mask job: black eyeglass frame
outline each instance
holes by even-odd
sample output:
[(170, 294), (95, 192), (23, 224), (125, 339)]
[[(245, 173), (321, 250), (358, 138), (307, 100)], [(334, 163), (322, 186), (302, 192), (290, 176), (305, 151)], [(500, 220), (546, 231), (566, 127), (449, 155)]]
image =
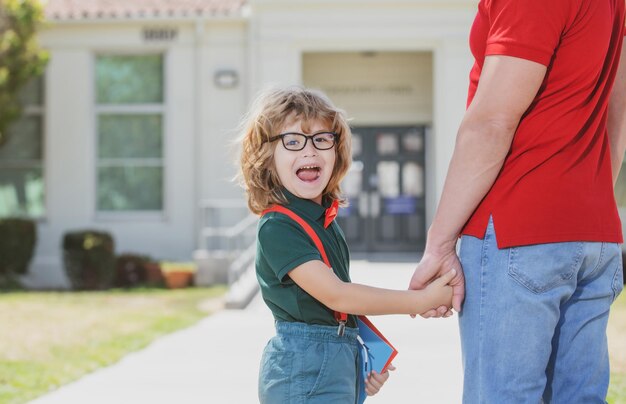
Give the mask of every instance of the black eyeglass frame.
[[(268, 139), (268, 142), (274, 142), (280, 138), (285, 149), (291, 151), (298, 151), (303, 150), (306, 146), (309, 139), (310, 139), (315, 149), (320, 150), (329, 150), (333, 148), (336, 144), (339, 138), (339, 134), (335, 132), (327, 131), (323, 131), (308, 135), (297, 132), (288, 132), (277, 135), (272, 137)], [(302, 136), (306, 139), (301, 148), (297, 149), (289, 148), (285, 143), (283, 138), (288, 135), (297, 135)], [(319, 148), (314, 141), (314, 138), (319, 135), (327, 135), (329, 134), (333, 135), (333, 142), (331, 146), (327, 148)]]

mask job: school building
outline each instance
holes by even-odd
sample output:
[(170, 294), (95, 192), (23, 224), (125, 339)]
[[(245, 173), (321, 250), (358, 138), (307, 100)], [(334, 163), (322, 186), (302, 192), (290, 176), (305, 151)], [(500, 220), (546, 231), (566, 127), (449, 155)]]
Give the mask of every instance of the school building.
[(47, 0), (46, 23), (39, 35), (40, 44), (51, 52), (45, 76), (25, 91), (26, 113), (13, 129), (18, 135), (0, 153), (0, 216), (20, 215), (38, 219), (38, 241), (27, 282), (32, 287), (67, 287), (62, 265), (61, 239), (66, 231), (101, 229), (114, 235), (117, 253), (132, 252), (164, 260), (191, 260), (194, 252), (201, 247), (208, 200), (214, 214), (231, 209), (232, 200), (244, 201), (242, 191), (232, 180), (235, 172), (237, 126), (256, 92), (269, 84), (300, 84), (324, 90), (350, 116), (354, 134), (354, 163), (343, 187), (352, 204), (342, 212), (341, 223), (353, 252), (417, 252), (423, 248), (426, 230), (441, 192), (456, 133), (465, 108), (471, 60), (468, 37), (478, 0), (107, 0)]

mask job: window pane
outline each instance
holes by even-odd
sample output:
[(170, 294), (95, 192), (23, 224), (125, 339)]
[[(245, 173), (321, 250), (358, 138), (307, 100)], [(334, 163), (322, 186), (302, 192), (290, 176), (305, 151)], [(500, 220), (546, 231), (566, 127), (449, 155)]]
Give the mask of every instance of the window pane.
[(139, 56), (133, 55), (98, 56), (96, 62), (96, 74), (97, 102), (103, 104), (161, 103), (163, 99), (163, 64), (161, 55), (143, 55)]
[(24, 86), (21, 90), (19, 96), (22, 105), (27, 106), (38, 106), (43, 105), (43, 77), (41, 76), (33, 79)]
[(38, 217), (43, 216), (44, 210), (44, 184), (42, 172), (41, 168), (3, 168), (0, 172), (0, 216), (4, 217), (11, 216), (23, 216)]
[(403, 175), (402, 179), (403, 187), (403, 195), (421, 197), (424, 195), (423, 182), (424, 184), (423, 174), (423, 170), (421, 166), (414, 162), (408, 162), (403, 165)]
[(407, 152), (420, 152), (423, 148), (423, 139), (421, 135), (416, 130), (411, 132), (407, 133), (403, 136), (402, 141), (404, 148)]
[(13, 161), (18, 160), (40, 160), (42, 157), (42, 121), (41, 116), (24, 116), (12, 124), (8, 130), (9, 138), (7, 143), (0, 148), (0, 162), (9, 160)]
[(394, 161), (382, 161), (377, 164), (378, 186), (381, 196), (386, 197), (396, 197), (400, 194), (399, 185), (399, 173), (400, 167), (398, 162)]
[(126, 166), (124, 167), (100, 167), (98, 170), (98, 210), (103, 211), (162, 210), (162, 167), (148, 167)]
[(162, 121), (160, 115), (152, 114), (154, 115), (100, 115), (98, 123), (99, 131), (99, 144), (98, 153), (100, 158), (160, 158), (162, 154)]
[(376, 141), (376, 145), (378, 154), (383, 155), (393, 155), (397, 154), (399, 150), (398, 139), (395, 133), (381, 133), (377, 135)]

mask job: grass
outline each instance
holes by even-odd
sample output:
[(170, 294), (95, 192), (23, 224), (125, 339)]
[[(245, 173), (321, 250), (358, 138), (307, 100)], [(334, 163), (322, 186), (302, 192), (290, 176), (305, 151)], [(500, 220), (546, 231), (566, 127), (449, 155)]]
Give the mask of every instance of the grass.
[(612, 307), (607, 331), (608, 335), (609, 349), (609, 353), (611, 361), (611, 380), (607, 399), (609, 404), (626, 404), (626, 290), (618, 298), (614, 303)]
[(174, 290), (158, 289), (140, 289), (129, 291), (116, 290), (103, 292), (20, 292), (0, 293), (0, 404), (17, 404), (24, 403), (96, 369), (118, 361), (127, 353), (143, 348), (157, 337), (191, 325), (207, 315), (211, 309), (206, 303), (224, 293), (225, 287), (209, 288), (191, 288)]

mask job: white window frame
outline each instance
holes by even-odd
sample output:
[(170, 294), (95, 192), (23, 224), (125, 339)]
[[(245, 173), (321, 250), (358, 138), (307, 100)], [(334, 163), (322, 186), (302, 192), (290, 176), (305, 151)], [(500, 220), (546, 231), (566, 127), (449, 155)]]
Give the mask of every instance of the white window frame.
[[(159, 50), (150, 52), (142, 51), (131, 51), (126, 50), (118, 52), (112, 51), (95, 53), (93, 57), (93, 72), (94, 128), (94, 192), (94, 209), (96, 219), (102, 221), (163, 221), (167, 216), (167, 172), (166, 168), (167, 96), (166, 86), (167, 82), (167, 51)], [(97, 78), (95, 74), (98, 56), (146, 56), (149, 55), (161, 55), (163, 68), (162, 75), (163, 99), (162, 103), (128, 104), (99, 104), (97, 98)], [(100, 210), (98, 206), (98, 189), (99, 185), (98, 176), (100, 167), (115, 166), (122, 165), (136, 165), (144, 167), (161, 167), (162, 173), (161, 203), (162, 207), (160, 210), (148, 210), (114, 211)], [(161, 158), (99, 158), (99, 117), (103, 114), (131, 115), (136, 114), (161, 114)]]

